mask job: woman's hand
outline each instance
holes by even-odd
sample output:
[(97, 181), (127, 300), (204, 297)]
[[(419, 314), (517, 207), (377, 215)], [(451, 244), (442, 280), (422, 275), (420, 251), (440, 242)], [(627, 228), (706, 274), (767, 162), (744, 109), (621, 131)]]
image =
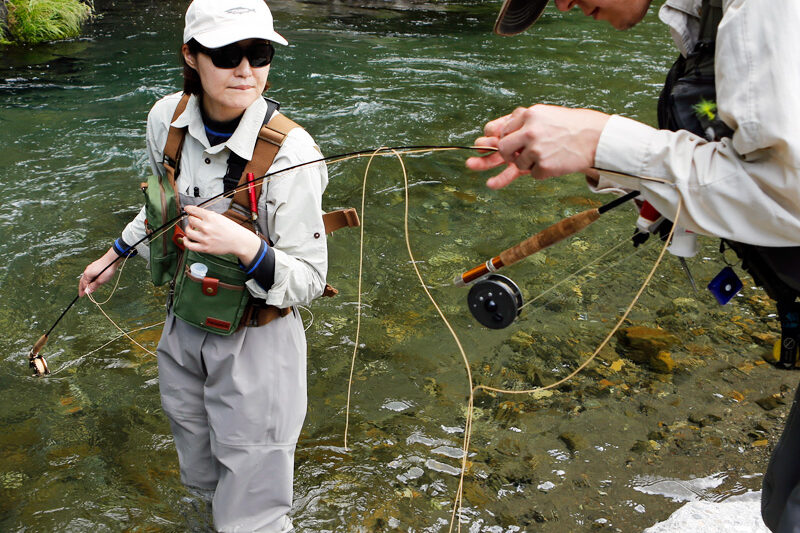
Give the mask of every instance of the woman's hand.
[(261, 245), (261, 239), (252, 232), (228, 218), (216, 212), (194, 206), (186, 206), (185, 210), (188, 215), (185, 232), (184, 244), (186, 248), (193, 251), (217, 255), (230, 254), (236, 255), (242, 264), (246, 265), (252, 262)]
[(86, 267), (79, 280), (79, 297), (92, 293), (99, 287), (111, 279), (119, 266), (119, 262), (114, 263), (111, 267), (102, 272), (106, 267), (117, 259), (118, 255), (111, 247), (103, 256)]
[(488, 122), (485, 127), (484, 136), (477, 139), (474, 145), (497, 148), (497, 151), (486, 156), (469, 158), (466, 163), (469, 169), (483, 171), (505, 164), (509, 166), (500, 173), (487, 181), (487, 186), (496, 189), (504, 187), (522, 175), (530, 173), (536, 179), (544, 179), (576, 172), (585, 172), (594, 165), (596, 149), (603, 129), (609, 118), (606, 114), (586, 109), (571, 109), (558, 106), (537, 105), (527, 108), (517, 108), (513, 113)]

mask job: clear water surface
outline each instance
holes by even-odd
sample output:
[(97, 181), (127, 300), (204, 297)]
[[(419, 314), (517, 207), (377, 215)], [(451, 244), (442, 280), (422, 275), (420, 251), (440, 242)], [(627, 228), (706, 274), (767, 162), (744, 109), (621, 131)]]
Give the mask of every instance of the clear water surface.
[[(74, 295), (78, 273), (107, 248), (141, 204), (138, 184), (148, 173), (143, 137), (147, 111), (156, 99), (179, 88), (178, 58), (184, 1), (95, 0), (99, 16), (80, 39), (28, 48), (0, 48), (0, 347), (0, 531), (200, 531), (208, 518), (181, 486), (169, 427), (160, 409), (155, 359), (120, 335), (89, 301), (80, 301), (57, 328), (44, 351), (55, 374), (46, 379), (29, 378), (26, 353)], [(759, 365), (750, 373), (728, 371), (750, 363), (762, 347), (755, 334), (775, 334), (775, 322), (764, 320), (755, 289), (722, 310), (706, 294), (693, 294), (675, 258), (667, 258), (631, 317), (631, 324), (664, 327), (682, 340), (673, 355), (690, 362), (668, 376), (624, 359), (621, 371), (609, 371), (620, 350), (613, 341), (607, 358), (547, 398), (478, 395), (461, 528), (471, 531), (637, 531), (665, 518), (679, 504), (659, 494), (638, 490), (644, 475), (680, 479), (724, 476), (718, 492), (729, 495), (757, 487), (767, 455), (746, 461), (747, 438), (727, 435), (724, 415), (739, 407), (734, 391), (755, 398), (780, 379)], [(498, 2), (331, 2), (273, 0), (276, 25), (292, 45), (279, 49), (270, 74), (272, 94), (288, 115), (309, 129), (326, 155), (382, 146), (471, 144), (487, 119), (536, 102), (592, 107), (654, 123), (657, 93), (674, 51), (653, 10), (639, 27), (622, 34), (575, 13), (547, 12), (535, 29), (513, 39), (490, 34)], [(354, 378), (349, 451), (343, 448), (346, 391), (356, 323), (358, 231), (341, 231), (330, 239), (330, 282), (341, 291), (336, 299), (314, 302), (309, 337), (309, 412), (297, 452), (295, 522), (301, 531), (447, 531), (456, 486), (469, 382), (457, 348), (415, 279), (404, 244), (402, 177), (396, 159), (376, 160), (366, 196), (362, 331)], [(658, 254), (655, 242), (637, 251), (627, 244), (530, 306), (511, 328), (497, 332), (478, 327), (466, 310), (466, 290), (452, 287), (452, 277), (561, 218), (608, 200), (589, 194), (580, 175), (540, 183), (522, 179), (504, 191), (491, 191), (463, 165), (464, 151), (406, 157), (410, 183), (410, 238), (421, 272), (467, 349), (476, 382), (519, 388), (555, 381), (592, 353), (631, 298)], [(632, 208), (611, 212), (580, 235), (507, 270), (529, 300), (631, 236), (635, 217)], [(164, 292), (152, 288), (141, 262), (130, 262), (106, 311), (125, 331), (162, 321)], [(333, 165), (325, 202), (327, 209), (359, 205), (365, 160)], [(652, 432), (711, 411), (724, 420), (698, 434), (708, 453), (695, 457), (698, 447), (662, 446)], [(702, 286), (721, 268), (714, 240), (705, 239), (691, 268)], [(159, 326), (131, 334), (144, 347), (155, 349)]]

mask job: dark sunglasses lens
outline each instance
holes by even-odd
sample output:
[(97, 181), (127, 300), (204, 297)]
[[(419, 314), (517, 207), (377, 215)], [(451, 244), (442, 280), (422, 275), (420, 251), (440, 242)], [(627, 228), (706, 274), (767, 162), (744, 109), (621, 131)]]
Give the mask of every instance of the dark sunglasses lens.
[(251, 66), (254, 67), (262, 67), (270, 64), (274, 55), (274, 47), (269, 43), (257, 43), (250, 46), (245, 53)]
[(208, 49), (207, 53), (215, 66), (219, 68), (229, 69), (234, 68), (239, 65), (244, 54), (241, 48), (235, 45), (228, 45), (220, 48)]
[(230, 69), (235, 68), (240, 64), (243, 57), (246, 56), (251, 67), (262, 67), (270, 64), (274, 54), (274, 47), (269, 43), (254, 43), (245, 50), (235, 44), (227, 45), (223, 47), (212, 49), (206, 49), (207, 54), (217, 68)]

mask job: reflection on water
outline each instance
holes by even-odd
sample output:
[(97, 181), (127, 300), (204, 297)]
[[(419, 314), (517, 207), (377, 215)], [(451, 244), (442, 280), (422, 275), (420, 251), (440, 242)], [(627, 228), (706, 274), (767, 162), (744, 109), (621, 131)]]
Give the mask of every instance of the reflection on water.
[[(95, 1), (101, 14), (83, 39), (27, 49), (0, 49), (0, 180), (4, 186), (0, 214), (0, 345), (0, 530), (7, 531), (197, 530), (208, 521), (208, 509), (181, 486), (170, 432), (158, 403), (156, 362), (125, 337), (106, 344), (120, 333), (84, 300), (61, 321), (44, 351), (55, 375), (43, 381), (28, 377), (26, 358), (30, 346), (70, 300), (84, 265), (105, 250), (140, 206), (139, 183), (148, 173), (143, 137), (146, 113), (155, 99), (178, 88), (177, 52), (185, 2)], [(660, 327), (674, 339), (660, 366), (616, 339), (580, 377), (555, 391), (529, 396), (477, 395), (462, 518), (469, 531), (639, 530), (667, 517), (679, 504), (641, 489), (646, 476), (684, 480), (726, 472), (718, 496), (757, 488), (761, 480), (743, 475), (763, 471), (769, 439), (775, 437), (788, 388), (759, 358), (777, 332), (764, 294), (751, 288), (726, 309), (690, 289), (677, 261), (668, 256), (626, 325)], [(383, 4), (321, 3), (275, 0), (276, 24), (292, 45), (279, 49), (271, 72), (272, 96), (312, 133), (326, 155), (386, 145), (470, 144), (485, 121), (522, 104), (541, 102), (593, 107), (653, 122), (655, 97), (672, 50), (653, 13), (641, 27), (623, 35), (579, 16), (548, 10), (535, 30), (508, 40), (489, 34), (497, 6), (483, 2)], [(305, 531), (447, 531), (458, 480), (468, 384), (459, 353), (422, 290), (410, 265), (404, 241), (402, 172), (394, 157), (374, 161), (366, 197), (363, 315), (347, 451), (342, 447), (347, 383), (355, 335), (358, 231), (340, 232), (330, 239), (330, 280), (341, 295), (314, 304), (309, 337), (309, 412), (297, 454), (295, 523)], [(594, 350), (633, 295), (658, 254), (657, 241), (635, 250), (627, 245), (636, 216), (630, 208), (612, 211), (585, 232), (507, 270), (531, 303), (508, 330), (484, 331), (466, 311), (466, 291), (451, 286), (454, 275), (554, 222), (607, 199), (590, 198), (580, 175), (544, 182), (521, 180), (504, 191), (491, 191), (462, 165), (466, 152), (408, 156), (411, 245), (425, 281), (464, 343), (476, 383), (518, 389), (550, 383), (570, 372)], [(152, 289), (141, 263), (130, 262), (106, 311), (127, 331), (162, 321), (163, 289)], [(333, 164), (324, 207), (359, 206), (365, 160)], [(722, 265), (710, 238), (690, 265), (697, 280), (710, 280)], [(152, 350), (158, 339), (158, 327), (132, 333), (135, 341)], [(765, 412), (754, 401), (775, 394), (775, 409)]]

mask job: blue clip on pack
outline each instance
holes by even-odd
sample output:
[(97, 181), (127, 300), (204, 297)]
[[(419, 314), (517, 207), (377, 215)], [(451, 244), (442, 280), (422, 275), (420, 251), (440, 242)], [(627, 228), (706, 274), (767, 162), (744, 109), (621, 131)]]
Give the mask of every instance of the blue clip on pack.
[(725, 305), (742, 289), (743, 285), (741, 281), (731, 267), (727, 266), (708, 284), (708, 288), (720, 305)]

